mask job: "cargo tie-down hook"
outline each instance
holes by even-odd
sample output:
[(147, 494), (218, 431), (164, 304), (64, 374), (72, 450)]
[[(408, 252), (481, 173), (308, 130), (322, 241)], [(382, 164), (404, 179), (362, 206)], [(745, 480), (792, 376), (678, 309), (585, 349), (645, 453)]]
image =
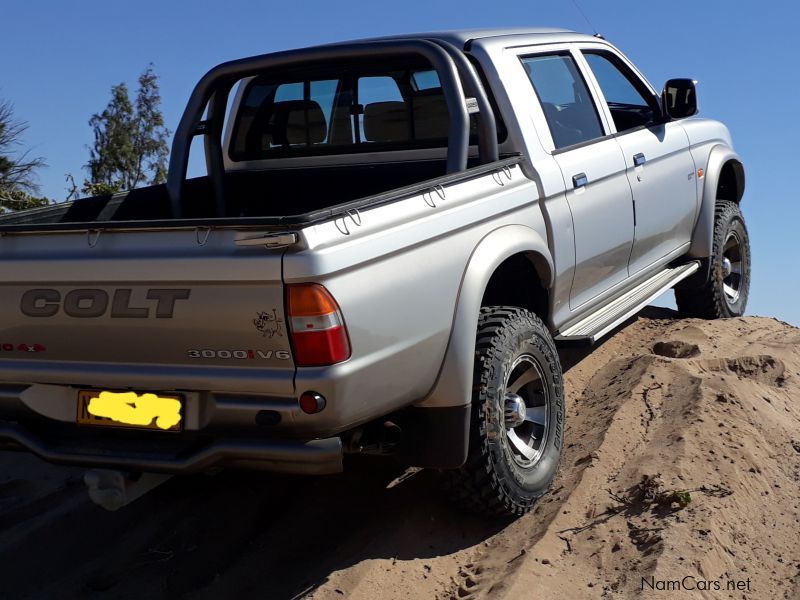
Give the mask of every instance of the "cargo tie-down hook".
[(436, 208), (436, 203), (433, 197), (433, 191), (443, 202), (446, 198), (446, 192), (444, 188), (439, 183), (433, 187), (422, 194), (423, 200), (426, 204), (432, 208)]
[(500, 186), (502, 187), (506, 184), (503, 180), (503, 175), (507, 181), (511, 181), (512, 177), (510, 168), (506, 164), (498, 170), (492, 172), (492, 179)]
[(348, 209), (343, 215), (334, 219), (334, 224), (342, 235), (350, 235), (351, 232), (347, 224), (346, 218), (349, 217), (350, 219), (356, 227), (360, 227), (362, 223), (362, 219), (358, 209)]
[(211, 231), (211, 227), (197, 227), (195, 231), (196, 235), (196, 241), (199, 246), (205, 246), (210, 236)]
[(359, 211), (356, 207), (355, 209), (350, 209), (346, 211), (347, 216), (349, 216), (355, 225), (359, 227), (361, 226), (362, 222), (361, 216)]
[(344, 216), (334, 218), (334, 224), (337, 229), (341, 233), (346, 236), (349, 236), (351, 232), (350, 231)]
[(96, 229), (88, 229), (87, 232), (87, 243), (90, 248), (94, 248), (97, 244), (99, 240), (102, 230)]

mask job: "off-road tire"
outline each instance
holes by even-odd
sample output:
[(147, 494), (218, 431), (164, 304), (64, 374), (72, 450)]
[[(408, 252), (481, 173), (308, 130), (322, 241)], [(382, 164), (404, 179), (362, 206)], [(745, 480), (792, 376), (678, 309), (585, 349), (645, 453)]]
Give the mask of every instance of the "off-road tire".
[[(475, 355), (469, 449), (467, 461), (460, 469), (448, 472), (450, 499), (469, 510), (494, 516), (517, 516), (526, 513), (547, 490), (556, 474), (563, 444), (565, 414), (562, 370), (553, 340), (547, 328), (535, 314), (519, 308), (498, 306), (482, 308), (479, 317)], [(515, 462), (510, 453), (504, 418), (505, 386), (511, 365), (522, 356), (535, 358), (541, 368), (541, 384), (547, 387), (547, 417), (548, 429), (538, 462), (526, 469)]]
[[(712, 249), (708, 279), (702, 286), (694, 288), (675, 288), (676, 303), (679, 311), (686, 316), (708, 319), (714, 319), (740, 316), (744, 314), (749, 292), (751, 260), (750, 256), (749, 239), (744, 218), (737, 203), (726, 200), (718, 200), (716, 204)], [(725, 275), (723, 265), (725, 245), (732, 236), (736, 236), (740, 248), (741, 268), (741, 279), (738, 289), (738, 296), (734, 302), (726, 294), (724, 288)]]

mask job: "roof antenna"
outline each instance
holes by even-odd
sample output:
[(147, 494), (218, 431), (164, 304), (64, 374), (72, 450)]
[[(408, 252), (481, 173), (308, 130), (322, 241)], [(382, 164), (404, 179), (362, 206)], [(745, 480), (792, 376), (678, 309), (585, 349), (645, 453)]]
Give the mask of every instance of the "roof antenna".
[(579, 4), (577, 0), (572, 0), (572, 2), (575, 7), (581, 15), (588, 25), (593, 32), (594, 36), (600, 39), (605, 39), (596, 29), (588, 17)]

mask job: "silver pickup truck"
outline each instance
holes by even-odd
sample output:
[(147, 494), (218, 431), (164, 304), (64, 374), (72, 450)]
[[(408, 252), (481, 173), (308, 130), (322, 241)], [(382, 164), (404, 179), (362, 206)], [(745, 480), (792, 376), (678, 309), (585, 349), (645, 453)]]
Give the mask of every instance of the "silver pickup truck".
[[(742, 315), (747, 300), (750, 260), (747, 232), (739, 207), (744, 190), (744, 169), (724, 125), (698, 117), (694, 80), (670, 79), (660, 95), (617, 49), (601, 38), (566, 31), (528, 29), (467, 31), (391, 37), (279, 52), (225, 63), (212, 69), (198, 82), (176, 131), (166, 184), (6, 215), (0, 218), (0, 278), (3, 302), (0, 335), (0, 448), (29, 451), (51, 462), (138, 473), (182, 473), (231, 466), (310, 474), (338, 472), (347, 453), (390, 454), (405, 464), (447, 470), (455, 498), (487, 513), (522, 514), (545, 492), (557, 469), (564, 436), (564, 394), (557, 345), (594, 342), (673, 286), (679, 310), (690, 316), (712, 318)], [(187, 179), (189, 149), (195, 136), (203, 137), (207, 176)]]

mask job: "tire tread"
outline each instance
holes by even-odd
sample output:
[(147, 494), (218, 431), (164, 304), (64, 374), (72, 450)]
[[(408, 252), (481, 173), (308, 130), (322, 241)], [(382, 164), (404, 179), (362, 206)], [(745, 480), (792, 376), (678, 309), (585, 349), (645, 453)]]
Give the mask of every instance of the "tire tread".
[[(487, 419), (488, 402), (493, 355), (502, 353), (502, 346), (522, 324), (548, 334), (547, 328), (535, 314), (521, 308), (502, 306), (482, 307), (479, 317), (475, 353), (475, 368), (473, 372), (473, 397), (468, 460), (460, 469), (446, 472), (446, 487), (451, 500), (470, 511), (496, 516), (519, 516), (529, 511), (538, 499), (546, 492), (549, 487), (523, 498), (512, 496), (502, 480), (503, 474), (493, 468), (485, 430)], [(563, 393), (563, 382), (559, 365), (553, 382), (558, 393)], [(544, 343), (536, 336), (537, 343)], [(551, 351), (556, 353), (553, 345)]]
[[(719, 268), (720, 259), (719, 255), (722, 251), (730, 222), (738, 218), (746, 234), (746, 227), (739, 206), (735, 202), (727, 200), (717, 200), (715, 207), (714, 229), (711, 262), (711, 269), (707, 281), (699, 288), (675, 289), (676, 304), (680, 312), (688, 316), (712, 320), (733, 316), (739, 316), (731, 314), (721, 286), (715, 280), (715, 269)], [(749, 277), (749, 247), (747, 253), (746, 277)], [(742, 243), (748, 243), (747, 235)]]

